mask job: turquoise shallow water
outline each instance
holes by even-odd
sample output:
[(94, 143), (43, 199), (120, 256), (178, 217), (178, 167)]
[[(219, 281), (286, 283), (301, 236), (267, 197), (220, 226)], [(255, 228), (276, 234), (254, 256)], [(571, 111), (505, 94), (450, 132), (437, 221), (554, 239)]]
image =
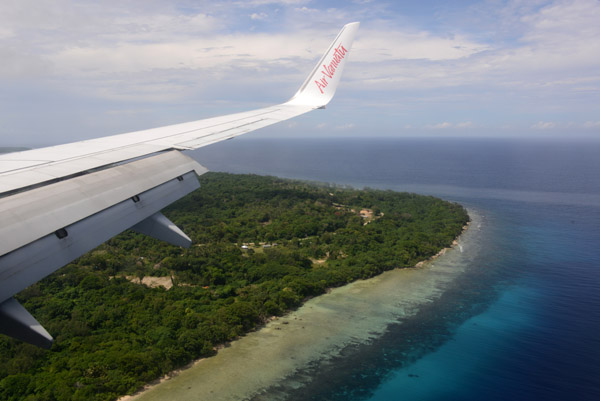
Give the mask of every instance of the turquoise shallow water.
[(347, 348), (339, 357), (301, 372), (304, 385), (286, 389), (288, 399), (325, 400), (530, 400), (597, 400), (600, 396), (600, 143), (534, 142), (515, 140), (390, 139), (372, 140), (254, 140), (250, 138), (215, 145), (195, 152), (193, 156), (212, 170), (276, 175), (362, 187), (366, 186), (431, 194), (458, 201), (477, 211), (486, 219), (486, 228), (477, 243), (481, 250), (470, 262), (472, 268), (461, 282), (448, 289), (439, 300), (423, 308), (413, 317), (389, 326), (386, 333), (369, 343)]
[[(536, 300), (532, 290), (525, 287), (515, 287), (503, 292), (499, 300), (493, 304), (482, 314), (472, 317), (459, 326), (453, 334), (452, 338), (435, 351), (422, 357), (411, 365), (393, 372), (374, 392), (370, 399), (377, 400), (405, 399), (410, 400), (468, 399), (474, 394), (485, 395), (486, 400), (495, 396), (488, 393), (490, 386), (489, 377), (496, 376), (494, 380), (500, 381), (492, 367), (502, 365), (505, 351), (520, 352), (515, 346), (516, 340), (524, 335), (536, 325), (536, 319), (532, 317), (531, 302)], [(508, 379), (505, 385), (514, 386)]]

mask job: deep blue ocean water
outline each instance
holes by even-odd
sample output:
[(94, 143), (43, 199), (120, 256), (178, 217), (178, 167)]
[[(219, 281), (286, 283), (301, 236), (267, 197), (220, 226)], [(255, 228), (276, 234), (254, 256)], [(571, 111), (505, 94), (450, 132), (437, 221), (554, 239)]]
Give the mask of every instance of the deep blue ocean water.
[(312, 377), (304, 387), (287, 389), (291, 400), (600, 400), (600, 142), (589, 141), (496, 139), (254, 139), (250, 137), (217, 144), (195, 151), (192, 155), (211, 170), (269, 175), (332, 183), (430, 194), (461, 203), (485, 219), (485, 228), (476, 243), (481, 250), (470, 262), (474, 267), (435, 303), (423, 308), (416, 317), (389, 327), (384, 336), (370, 343), (346, 350), (343, 355), (299, 374)]

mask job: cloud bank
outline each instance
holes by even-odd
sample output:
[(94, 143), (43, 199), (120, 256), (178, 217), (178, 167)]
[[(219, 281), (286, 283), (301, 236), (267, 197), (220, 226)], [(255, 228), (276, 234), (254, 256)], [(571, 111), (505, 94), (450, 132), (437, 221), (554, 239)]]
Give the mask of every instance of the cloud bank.
[[(593, 0), (478, 2), (450, 7), (443, 1), (405, 8), (402, 3), (376, 1), (334, 2), (267, 0), (218, 2), (131, 0), (105, 7), (92, 1), (58, 0), (54, 1), (8, 0), (0, 10), (0, 83), (3, 92), (0, 128), (5, 142), (18, 133), (23, 141), (38, 142), (40, 129), (48, 133), (47, 142), (77, 139), (205, 117), (280, 102), (292, 95), (341, 26), (356, 19), (362, 23), (338, 96), (331, 105), (333, 111), (320, 115), (318, 121), (310, 116), (282, 129), (299, 133), (314, 130), (319, 122), (337, 128), (330, 132), (359, 135), (375, 125), (383, 136), (448, 131), (508, 135), (512, 132), (553, 133), (575, 132), (592, 137), (598, 133), (597, 112), (600, 96), (600, 2)], [(339, 123), (341, 114), (348, 120)]]

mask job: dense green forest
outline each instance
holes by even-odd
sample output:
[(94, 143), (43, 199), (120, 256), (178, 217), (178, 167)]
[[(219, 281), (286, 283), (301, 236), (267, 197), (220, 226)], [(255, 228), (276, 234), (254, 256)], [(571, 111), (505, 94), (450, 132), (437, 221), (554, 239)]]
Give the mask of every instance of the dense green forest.
[(146, 383), (197, 358), (214, 354), (216, 346), (232, 340), (299, 305), (308, 298), (357, 279), (371, 277), (389, 269), (413, 266), (451, 244), (468, 220), (468, 215), (460, 205), (425, 196), (377, 190), (356, 190), (260, 176), (208, 173), (199, 178), (203, 187), (163, 211), (194, 240), (191, 249), (180, 248), (128, 231), (118, 236), (20, 293), (17, 298), (55, 337), (55, 345), (48, 351), (0, 335), (0, 400), (111, 400), (136, 390)]

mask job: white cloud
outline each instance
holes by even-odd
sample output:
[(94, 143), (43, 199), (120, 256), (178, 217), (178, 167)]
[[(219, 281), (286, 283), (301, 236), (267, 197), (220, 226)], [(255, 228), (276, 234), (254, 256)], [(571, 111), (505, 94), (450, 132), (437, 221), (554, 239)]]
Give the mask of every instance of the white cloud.
[(295, 8), (295, 11), (303, 13), (319, 14), (321, 12), (319, 9), (315, 8), (311, 8), (304, 6), (302, 7)]
[(260, 12), (262, 13), (254, 13), (250, 15), (250, 18), (253, 20), (264, 20), (268, 18), (268, 16), (266, 13)]
[(356, 127), (354, 123), (349, 123), (347, 124), (339, 125), (335, 126), (335, 129), (339, 131), (342, 131), (351, 130)]
[(361, 62), (388, 62), (398, 60), (428, 60), (432, 61), (451, 60), (464, 58), (489, 49), (489, 45), (473, 40), (461, 35), (456, 35), (452, 37), (442, 37), (425, 31), (414, 33), (396, 30), (380, 29), (363, 29), (356, 41), (354, 59)]
[(52, 64), (48, 61), (38, 55), (25, 52), (17, 48), (3, 47), (0, 46), (0, 70), (0, 78), (6, 78), (10, 79), (19, 78), (29, 78), (49, 75), (48, 74), (52, 71)]
[[(261, 106), (292, 94), (344, 22), (361, 20), (361, 26), (339, 89), (342, 97), (334, 99), (333, 107), (348, 107), (348, 99), (357, 104), (354, 130), (378, 120), (393, 130), (404, 125), (417, 129), (454, 130), (506, 125), (518, 128), (587, 130), (598, 129), (597, 112), (600, 97), (600, 2), (596, 0), (541, 0), (481, 1), (474, 4), (480, 14), (456, 4), (456, 18), (450, 21), (445, 7), (435, 16), (407, 15), (406, 8), (379, 1), (328, 2), (326, 6), (318, 2), (305, 0), (263, 0), (212, 2), (148, 0), (130, 0), (106, 6), (90, 0), (8, 1), (0, 9), (0, 81), (7, 85), (18, 82), (71, 98), (115, 101), (107, 109), (145, 110), (151, 102), (194, 103), (194, 107), (217, 112), (246, 104)], [(338, 124), (332, 119), (320, 128), (334, 132)], [(574, 120), (573, 125), (551, 122), (558, 114), (563, 121)], [(431, 116), (442, 122), (425, 126)], [(266, 18), (270, 24), (255, 23)], [(529, 122), (522, 122), (524, 110)], [(121, 113), (125, 116), (145, 113)], [(477, 124), (469, 120), (477, 115)]]
[(427, 125), (426, 128), (431, 129), (444, 129), (451, 128), (454, 126), (449, 122), (441, 122), (443, 123), (439, 123), (431, 125)]
[(12, 37), (14, 34), (12, 30), (8, 29), (5, 27), (0, 26), (0, 40)]
[(240, 2), (235, 2), (234, 5), (242, 7), (252, 7), (268, 5), (272, 6), (273, 5), (289, 6), (308, 3), (311, 0), (247, 0)]
[(592, 76), (598, 79), (598, 69), (600, 65), (600, 2), (593, 0), (574, 0), (570, 1), (557, 1), (538, 11), (522, 17), (521, 21), (525, 32), (513, 50), (502, 50), (494, 60), (498, 62), (500, 67), (511, 73), (519, 73), (521, 77), (542, 83), (549, 79), (553, 81), (562, 81), (570, 79), (588, 79)]
[(531, 128), (537, 130), (577, 130), (575, 131), (584, 130), (595, 130), (600, 129), (600, 121), (596, 121), (574, 122), (575, 121), (567, 122), (541, 121), (538, 121), (538, 122), (532, 125)]
[(280, 83), (297, 86), (314, 62), (314, 53), (323, 51), (331, 37), (323, 34), (323, 39), (308, 44), (301, 31), (294, 34), (280, 34), (248, 33), (232, 35), (208, 35), (195, 39), (185, 38), (177, 41), (149, 42), (118, 42), (93, 46), (72, 46), (47, 55), (44, 59), (52, 66), (56, 77), (68, 77), (86, 84), (80, 89), (88, 94), (109, 99), (134, 100), (137, 92), (137, 99), (143, 101), (159, 101), (189, 94), (191, 89), (220, 84), (223, 95), (228, 88), (243, 82), (269, 89)]
[(438, 130), (445, 129), (461, 129), (472, 128), (476, 125), (469, 121), (456, 123), (452, 123), (445, 121), (447, 122), (443, 122), (435, 124), (426, 125), (425, 128), (428, 129), (434, 129)]
[(535, 124), (531, 126), (532, 129), (541, 130), (553, 129), (557, 127), (557, 124), (554, 122), (548, 122), (540, 121)]
[(578, 130), (600, 129), (600, 121), (571, 122), (561, 122), (543, 121), (539, 121), (530, 127), (536, 130)]
[(503, 9), (493, 8), (487, 9), (487, 14), (493, 15), (499, 25), (505, 25), (510, 28), (510, 32), (494, 32), (490, 26), (489, 36), (479, 32), (477, 36), (464, 33), (451, 36), (440, 36), (429, 31), (412, 32), (384, 25), (368, 29), (361, 29), (352, 57), (354, 62), (368, 63), (353, 78), (379, 90), (393, 91), (408, 88), (437, 88), (480, 85), (497, 90), (516, 90), (520, 92), (531, 90), (551, 90), (558, 86), (563, 91), (595, 91), (600, 84), (600, 2), (593, 0), (575, 0), (571, 1), (539, 2), (511, 2), (509, 7)]

